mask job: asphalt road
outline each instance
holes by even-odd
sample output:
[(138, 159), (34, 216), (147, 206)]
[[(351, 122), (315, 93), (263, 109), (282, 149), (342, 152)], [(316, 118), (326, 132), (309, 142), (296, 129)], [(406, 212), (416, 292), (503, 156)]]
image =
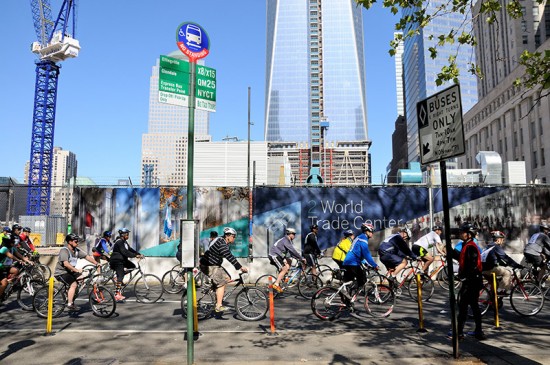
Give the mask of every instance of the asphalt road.
[[(361, 311), (330, 322), (321, 321), (313, 315), (308, 301), (296, 295), (289, 294), (275, 300), (275, 334), (271, 330), (269, 317), (253, 323), (240, 320), (231, 309), (224, 316), (199, 321), (199, 334), (192, 347), (186, 340), (186, 319), (181, 316), (180, 295), (165, 295), (157, 304), (138, 304), (129, 292), (127, 302), (118, 304), (115, 316), (105, 319), (95, 317), (84, 300), (77, 302), (82, 308), (78, 314), (65, 313), (53, 321), (53, 335), (45, 335), (46, 321), (37, 317), (34, 313), (22, 311), (14, 300), (0, 307), (0, 364), (21, 364), (185, 364), (191, 358), (198, 364), (278, 364), (302, 364), (306, 362), (318, 364), (380, 364), (384, 363), (417, 364), (480, 363), (511, 364), (550, 364), (550, 308), (548, 304), (536, 317), (519, 317), (506, 300), (500, 314), (500, 328), (494, 329), (493, 311), (484, 317), (484, 327), (489, 339), (481, 342), (468, 338), (460, 343), (458, 360), (454, 358), (452, 344), (446, 335), (451, 326), (450, 313), (440, 314), (445, 305), (447, 292), (437, 287), (434, 297), (423, 308), (425, 333), (419, 333), (418, 305), (405, 295), (399, 298), (390, 318), (374, 318)], [(468, 322), (467, 327), (473, 329), (473, 323)]]

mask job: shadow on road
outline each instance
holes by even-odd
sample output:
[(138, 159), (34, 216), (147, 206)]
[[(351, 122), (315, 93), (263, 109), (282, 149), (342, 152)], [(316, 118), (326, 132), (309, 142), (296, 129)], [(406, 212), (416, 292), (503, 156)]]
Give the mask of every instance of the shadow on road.
[(8, 345), (8, 349), (1, 354), (0, 355), (0, 362), (18, 351), (35, 344), (35, 341), (31, 340), (22, 340), (24, 341), (19, 341)]

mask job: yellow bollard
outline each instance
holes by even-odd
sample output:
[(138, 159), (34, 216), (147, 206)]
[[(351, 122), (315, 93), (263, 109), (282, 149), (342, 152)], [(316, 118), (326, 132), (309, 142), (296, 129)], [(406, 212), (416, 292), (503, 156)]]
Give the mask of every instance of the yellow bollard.
[(197, 308), (196, 291), (196, 287), (195, 285), (194, 274), (191, 278), (191, 282), (193, 297), (193, 326), (194, 334), (198, 334), (198, 315)]
[(498, 300), (497, 287), (496, 278), (496, 274), (492, 272), (492, 289), (494, 301), (494, 305), (495, 309), (494, 308), (495, 314), (495, 328), (499, 330), (499, 325)]
[(419, 328), (416, 332), (427, 332), (427, 331), (424, 327), (423, 313), (422, 300), (422, 284), (421, 277), (419, 273), (416, 274), (417, 290), (417, 300), (418, 304), (419, 320)]
[(46, 333), (47, 335), (51, 334), (52, 330), (53, 308), (53, 302), (54, 282), (54, 278), (53, 276), (49, 278), (48, 297), (48, 309), (47, 320)]

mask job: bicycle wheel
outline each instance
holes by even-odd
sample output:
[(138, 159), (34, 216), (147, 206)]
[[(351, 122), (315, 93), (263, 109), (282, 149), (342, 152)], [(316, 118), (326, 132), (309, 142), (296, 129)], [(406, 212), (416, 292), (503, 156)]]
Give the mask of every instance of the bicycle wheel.
[[(433, 281), (429, 276), (425, 275), (421, 275), (421, 283), (422, 297), (422, 301), (426, 301), (430, 299), (434, 292), (434, 285)], [(417, 281), (414, 275), (408, 282), (408, 288), (409, 294), (412, 299), (416, 301), (418, 300), (418, 288)]]
[(395, 302), (395, 294), (387, 284), (380, 284), (373, 282), (365, 283), (364, 290), (365, 299), (364, 303), (367, 313), (374, 317), (388, 317), (392, 313)]
[[(486, 314), (489, 308), (489, 307), (494, 306), (493, 300), (489, 289), (485, 286), (480, 290), (480, 294), (479, 298), (478, 303), (480, 310), (482, 316)], [(468, 305), (468, 316), (473, 318), (473, 314), (471, 309)], [(460, 300), (460, 296), (459, 296), (457, 300)]]
[(115, 313), (116, 307), (116, 302), (113, 294), (110, 290), (103, 286), (95, 285), (93, 289), (89, 295), (89, 302), (93, 312), (96, 316), (100, 317), (105, 318), (109, 317)]
[[(276, 276), (270, 274), (266, 274), (261, 276), (256, 280), (255, 285), (256, 287), (261, 288), (259, 289), (265, 288), (265, 290), (268, 290), (269, 285), (274, 283), (276, 279)], [(278, 291), (274, 290), (273, 289), (273, 294), (274, 298), (278, 297), (280, 293)], [(271, 281), (268, 279), (271, 278)]]
[[(44, 286), (37, 290), (33, 298), (33, 306), (35, 311), (39, 317), (46, 318), (48, 313), (48, 296), (49, 286)], [(60, 285), (54, 288), (53, 297), (53, 304), (52, 315), (54, 318), (60, 316), (66, 306), (67, 300), (65, 289), (64, 285)]]
[(163, 291), (162, 283), (160, 279), (156, 276), (152, 274), (145, 274), (137, 280), (134, 285), (134, 292), (136, 296), (136, 300), (142, 303), (155, 303), (162, 297)]
[(162, 278), (162, 287), (164, 291), (168, 293), (175, 294), (180, 293), (184, 289), (186, 285), (186, 281), (184, 277), (185, 273), (180, 274), (180, 270), (170, 270), (165, 273)]
[[(215, 299), (213, 291), (209, 288), (205, 288), (198, 291), (196, 291), (197, 313), (197, 318), (200, 320), (208, 318), (211, 314), (215, 307)], [(181, 306), (183, 317), (187, 318), (187, 290), (184, 290), (181, 300)]]
[(35, 264), (35, 265), (42, 273), (42, 275), (45, 281), (49, 280), (49, 279), (51, 276), (51, 271), (50, 267), (44, 264)]
[(311, 307), (313, 312), (315, 316), (322, 320), (332, 320), (336, 318), (341, 312), (347, 308), (347, 307), (343, 300), (343, 296), (340, 294), (336, 288), (327, 286), (320, 289), (314, 294), (311, 300)]
[(268, 298), (264, 291), (254, 287), (244, 287), (237, 295), (235, 299), (235, 309), (240, 318), (246, 321), (255, 321), (263, 318), (267, 312), (268, 308)]
[(201, 271), (199, 269), (199, 271), (195, 276), (195, 285), (197, 288), (205, 286), (208, 287), (212, 286), (211, 285), (211, 281), (210, 277), (209, 277)]
[(33, 306), (33, 299), (34, 295), (40, 288), (44, 286), (44, 283), (40, 281), (32, 280), (29, 277), (22, 285), (19, 289), (17, 295), (17, 301), (21, 308), (24, 310), (30, 311), (34, 309)]
[(510, 302), (512, 307), (519, 315), (526, 316), (533, 316), (540, 312), (544, 304), (544, 293), (539, 286), (537, 286), (535, 282), (529, 281), (521, 281), (512, 288), (510, 296)]
[(323, 283), (319, 277), (315, 276), (310, 273), (308, 273), (301, 277), (298, 283), (298, 290), (301, 296), (307, 299), (311, 299), (317, 290), (323, 287)]
[[(447, 267), (446, 265), (444, 268), (440, 270), (437, 276), (437, 280), (440, 287), (446, 290), (449, 290), (449, 277)], [(460, 287), (461, 283), (457, 275), (455, 274), (453, 278), (454, 280), (454, 288), (457, 289)]]
[(342, 283), (342, 275), (339, 270), (340, 269), (327, 269), (320, 272), (319, 277), (321, 278), (323, 285), (328, 286), (332, 286), (339, 287)]

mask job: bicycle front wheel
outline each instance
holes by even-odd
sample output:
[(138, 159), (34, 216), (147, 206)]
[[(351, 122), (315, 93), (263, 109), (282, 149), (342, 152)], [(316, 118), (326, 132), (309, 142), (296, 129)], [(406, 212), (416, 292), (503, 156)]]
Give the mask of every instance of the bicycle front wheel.
[[(430, 299), (434, 292), (434, 282), (429, 276), (425, 275), (421, 275), (421, 287), (422, 301), (426, 301)], [(409, 280), (408, 285), (408, 289), (410, 297), (414, 300), (418, 302), (418, 286), (417, 281), (415, 276)]]
[(134, 285), (134, 292), (136, 296), (136, 300), (142, 303), (155, 303), (162, 297), (163, 291), (162, 283), (160, 279), (156, 276), (152, 274), (145, 274), (137, 280)]
[(323, 287), (323, 283), (319, 277), (315, 276), (310, 273), (308, 273), (301, 277), (298, 283), (298, 290), (301, 296), (307, 299), (311, 299), (316, 292), (322, 287)]
[(89, 295), (89, 302), (93, 312), (96, 316), (100, 317), (105, 318), (109, 317), (115, 313), (116, 307), (116, 302), (113, 293), (105, 287), (101, 286), (95, 285)]
[(23, 310), (30, 311), (34, 309), (33, 304), (33, 299), (34, 295), (38, 290), (44, 286), (43, 282), (34, 280), (30, 280), (30, 278), (24, 283), (23, 283), (17, 294), (17, 301), (20, 306)]
[[(261, 276), (256, 280), (255, 285), (257, 287), (261, 289), (265, 288), (266, 292), (268, 290), (269, 286), (269, 285), (274, 283), (276, 279), (276, 276), (270, 274), (266, 274)], [(275, 290), (273, 290), (273, 294), (274, 298), (278, 297), (280, 293)]]
[[(215, 305), (215, 301), (214, 294), (211, 289), (202, 289), (196, 292), (196, 299), (197, 305), (196, 310), (197, 312), (197, 316), (199, 320), (205, 319), (209, 317), (214, 309)], [(181, 305), (182, 313), (185, 318), (187, 317), (187, 290), (184, 290), (181, 300)]]
[(544, 293), (536, 283), (532, 281), (521, 281), (512, 288), (510, 296), (510, 302), (512, 307), (519, 315), (526, 316), (532, 316), (538, 314), (541, 310), (544, 304)]
[(365, 298), (365, 309), (371, 316), (380, 318), (387, 317), (392, 313), (395, 302), (395, 294), (388, 285), (371, 282), (365, 284), (364, 288)]
[[(33, 301), (33, 305), (36, 313), (42, 318), (46, 318), (48, 314), (48, 302), (49, 304), (48, 296), (49, 286), (44, 286), (37, 290), (34, 296)], [(54, 318), (60, 316), (64, 309), (67, 302), (67, 299), (64, 286), (60, 285), (62, 286), (54, 287), (53, 298), (53, 306), (52, 315)]]
[[(484, 286), (480, 291), (480, 295), (478, 301), (478, 305), (480, 310), (481, 316), (485, 315), (490, 307), (494, 305), (492, 297), (489, 289), (488, 288)], [(468, 308), (468, 315), (469, 317), (473, 317), (473, 313), (469, 305)], [(457, 299), (459, 302), (460, 298), (460, 294)]]
[(313, 296), (311, 300), (311, 307), (314, 315), (322, 320), (333, 320), (347, 307), (343, 300), (343, 298), (336, 288), (332, 287), (323, 287), (316, 292)]
[(268, 299), (265, 291), (252, 287), (244, 287), (237, 295), (235, 299), (235, 309), (240, 318), (246, 321), (255, 321), (263, 318), (267, 312), (268, 308)]
[(162, 287), (164, 291), (168, 293), (175, 294), (179, 293), (186, 287), (185, 273), (180, 273), (180, 270), (170, 270), (165, 273), (162, 278)]

